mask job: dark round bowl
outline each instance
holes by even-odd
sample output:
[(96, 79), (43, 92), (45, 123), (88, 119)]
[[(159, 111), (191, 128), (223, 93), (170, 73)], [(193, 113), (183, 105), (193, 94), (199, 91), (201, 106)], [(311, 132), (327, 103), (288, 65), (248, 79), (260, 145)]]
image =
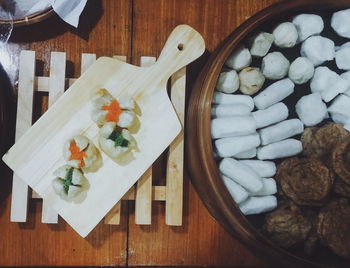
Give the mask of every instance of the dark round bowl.
[(251, 17), (231, 33), (212, 54), (209, 60), (205, 65), (197, 79), (190, 97), (187, 114), (187, 133), (186, 143), (191, 145), (186, 152), (190, 176), (194, 185), (202, 200), (212, 215), (234, 236), (259, 255), (270, 260), (291, 267), (328, 267), (332, 266), (343, 267), (349, 267), (349, 262), (330, 253), (326, 249), (324, 254), (318, 254), (316, 258), (311, 258), (282, 248), (278, 246), (265, 236), (254, 226), (253, 222), (243, 215), (229, 193), (221, 179), (219, 171), (213, 152), (210, 127), (211, 123), (211, 112), (212, 100), (216, 83), (221, 70), (227, 58), (242, 41), (246, 37), (262, 26), (270, 26), (271, 31), (278, 21), (285, 21), (290, 15), (307, 12), (313, 13), (350, 8), (350, 0), (291, 0), (289, 1), (282, 1), (270, 6)]

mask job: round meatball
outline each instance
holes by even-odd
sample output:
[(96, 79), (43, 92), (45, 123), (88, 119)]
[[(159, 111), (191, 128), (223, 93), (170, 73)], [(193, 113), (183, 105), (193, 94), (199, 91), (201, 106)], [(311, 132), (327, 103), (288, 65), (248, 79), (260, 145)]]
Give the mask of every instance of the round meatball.
[(276, 243), (281, 247), (288, 248), (300, 242), (305, 241), (312, 227), (312, 225), (310, 221), (300, 213), (300, 211), (292, 208), (287, 204), (281, 204), (278, 209), (268, 214), (265, 219), (265, 223), (263, 226), (263, 231)]
[(325, 166), (321, 161), (312, 158), (308, 159), (303, 159), (295, 157), (284, 160), (278, 167), (277, 174), (277, 180), (280, 187), (280, 191), (298, 205), (315, 206), (322, 206), (327, 200), (333, 184), (334, 178), (332, 171)]
[(247, 67), (242, 70), (239, 74), (240, 86), (240, 91), (244, 94), (248, 95), (252, 95), (259, 91), (262, 87), (265, 81), (265, 78), (261, 72), (259, 68), (249, 67)]
[(336, 178), (335, 182), (334, 183), (334, 192), (340, 196), (348, 198), (350, 198), (350, 185), (341, 180), (342, 179)]
[(303, 154), (308, 157), (311, 157), (324, 160), (328, 159), (332, 151), (337, 144), (341, 142), (344, 138), (349, 137), (349, 133), (344, 129), (342, 124), (330, 123), (319, 128), (313, 127), (305, 129), (301, 139), (303, 146)]
[(291, 63), (288, 74), (289, 78), (296, 84), (303, 84), (310, 80), (313, 77), (314, 73), (314, 67), (312, 63), (308, 58), (304, 57), (298, 57)]
[(346, 258), (350, 258), (350, 206), (346, 200), (340, 199), (342, 200), (333, 200), (322, 209), (319, 214), (318, 219), (317, 229), (317, 233), (322, 243), (329, 248), (336, 254)]
[(273, 30), (274, 42), (274, 44), (279, 47), (284, 48), (288, 48), (292, 47), (296, 44), (298, 37), (298, 33), (296, 28), (294, 24), (290, 22), (284, 22), (280, 24)]
[(350, 137), (348, 137), (345, 139), (336, 146), (332, 154), (332, 165), (333, 169), (339, 177), (341, 179), (346, 183), (350, 185), (350, 168), (349, 164), (350, 162)]

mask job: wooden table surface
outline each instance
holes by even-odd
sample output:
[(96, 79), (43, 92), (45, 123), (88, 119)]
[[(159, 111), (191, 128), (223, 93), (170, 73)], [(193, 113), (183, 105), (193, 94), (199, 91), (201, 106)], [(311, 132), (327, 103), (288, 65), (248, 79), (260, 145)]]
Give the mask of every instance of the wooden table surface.
[[(189, 176), (185, 176), (184, 187), (184, 219), (182, 227), (172, 227), (165, 225), (165, 204), (160, 202), (153, 203), (152, 226), (135, 225), (134, 205), (133, 201), (123, 201), (121, 226), (99, 224), (86, 239), (81, 238), (61, 219), (58, 225), (42, 224), (40, 220), (41, 200), (30, 200), (28, 223), (9, 223), (12, 175), (8, 168), (2, 167), (0, 184), (0, 266), (35, 266), (39, 265), (62, 266), (199, 266), (244, 266), (257, 267), (269, 265), (267, 261), (262, 260), (226, 232), (208, 213), (191, 184)], [(188, 24), (200, 32), (205, 39), (208, 53), (188, 68), (188, 88), (189, 92), (199, 70), (211, 51), (241, 23), (253, 14), (278, 0), (96, 0), (89, 0), (82, 15), (78, 29), (69, 26), (55, 16), (35, 25), (15, 29), (9, 43), (1, 48), (0, 60), (14, 84), (18, 74), (18, 52), (23, 49), (35, 50), (38, 61), (37, 75), (48, 75), (50, 51), (62, 51), (67, 53), (67, 77), (76, 77), (80, 72), (80, 53), (95, 53), (99, 56), (128, 55), (128, 61), (138, 65), (140, 56), (158, 56), (167, 36), (177, 24)], [(38, 116), (47, 109), (47, 96), (39, 93), (35, 99), (35, 109)], [(154, 171), (156, 183), (164, 183), (164, 161), (160, 158)]]

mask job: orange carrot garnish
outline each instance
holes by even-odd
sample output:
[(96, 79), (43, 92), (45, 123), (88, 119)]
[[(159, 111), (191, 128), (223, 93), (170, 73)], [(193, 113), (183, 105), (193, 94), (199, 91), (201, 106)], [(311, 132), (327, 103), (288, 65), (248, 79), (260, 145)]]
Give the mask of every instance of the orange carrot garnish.
[(108, 112), (105, 117), (105, 118), (107, 122), (118, 122), (119, 120), (120, 114), (122, 113), (122, 109), (121, 109), (119, 104), (117, 100), (112, 100), (110, 105), (106, 105), (102, 106), (102, 110), (104, 110), (108, 111)]
[(83, 167), (85, 164), (83, 158), (86, 157), (87, 157), (87, 155), (85, 151), (81, 151), (79, 147), (77, 146), (75, 141), (73, 140), (70, 144), (69, 150), (71, 154), (70, 159), (71, 160), (79, 160), (79, 168)]

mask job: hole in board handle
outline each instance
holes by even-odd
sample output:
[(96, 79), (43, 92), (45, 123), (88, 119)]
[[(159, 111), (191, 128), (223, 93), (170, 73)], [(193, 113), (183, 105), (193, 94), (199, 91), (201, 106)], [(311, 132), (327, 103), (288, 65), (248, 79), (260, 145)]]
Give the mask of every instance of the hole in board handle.
[(177, 47), (179, 51), (182, 51), (184, 48), (184, 46), (181, 42), (180, 45), (179, 43)]

